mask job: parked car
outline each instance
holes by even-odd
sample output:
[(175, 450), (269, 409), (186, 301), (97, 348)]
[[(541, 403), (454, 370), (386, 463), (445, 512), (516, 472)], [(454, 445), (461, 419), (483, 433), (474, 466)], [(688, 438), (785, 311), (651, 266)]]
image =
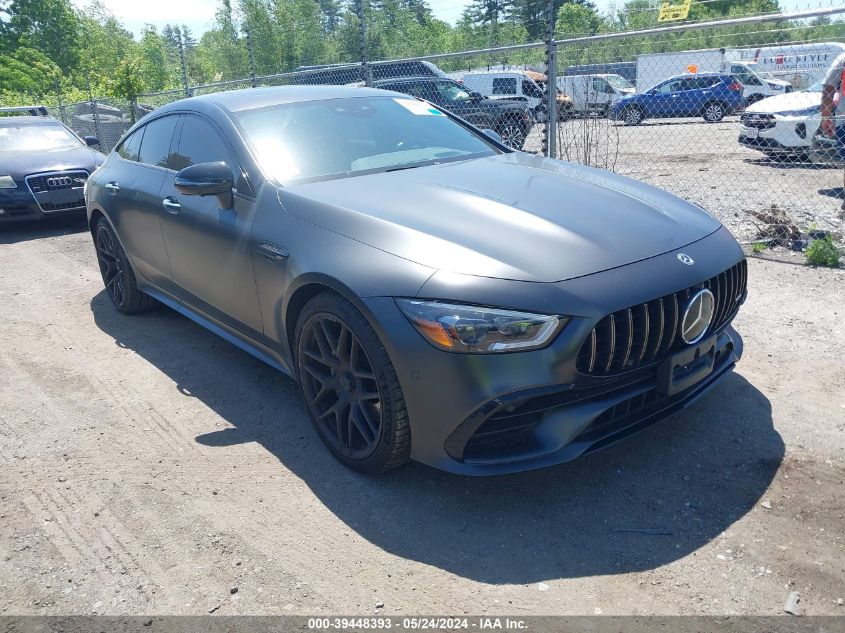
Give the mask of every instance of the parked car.
[(744, 103), (748, 105), (767, 97), (791, 91), (790, 83), (776, 78), (768, 73), (752, 59), (739, 59), (745, 51), (738, 49), (718, 49), (683, 51), (646, 54), (637, 56), (637, 90), (643, 92), (668, 79), (683, 73), (699, 74), (708, 73), (719, 73), (732, 76), (742, 84)]
[(806, 90), (768, 98), (749, 106), (741, 116), (741, 123), (739, 141), (742, 145), (762, 152), (770, 156), (803, 156), (810, 150), (813, 139), (821, 124), (821, 112), (822, 84), (818, 83)]
[(648, 91), (624, 97), (615, 104), (612, 111), (613, 118), (622, 120), (629, 125), (637, 125), (648, 118), (703, 117), (706, 122), (719, 122), (726, 116), (735, 112), (743, 106), (743, 85), (730, 75), (711, 73), (679, 76), (666, 80)]
[(574, 112), (581, 115), (597, 114), (601, 116), (607, 116), (611, 111), (615, 103), (625, 96), (631, 95), (635, 93), (634, 87), (620, 75), (610, 74), (587, 74), (558, 77), (557, 83), (561, 90), (572, 98)]
[[(328, 64), (324, 65), (302, 66), (295, 69), (296, 74), (294, 80), (297, 84), (320, 85), (344, 85), (365, 81), (363, 74), (363, 67), (359, 64)], [(425, 60), (418, 61), (384, 62), (376, 62), (370, 66), (373, 80), (377, 80), (401, 77), (446, 77), (445, 73), (433, 63)]]
[(469, 89), (489, 98), (524, 101), (537, 120), (545, 120), (546, 105), (543, 88), (533, 79), (520, 70), (512, 71), (472, 71), (463, 75), (462, 82)]
[(88, 177), (105, 159), (104, 155), (92, 148), (100, 144), (96, 138), (88, 136), (82, 139), (60, 122), (48, 116), (44, 106), (27, 106), (0, 109), (0, 136), (0, 223), (40, 219), (44, 217), (67, 214), (84, 214), (85, 206), (83, 191)]
[(486, 98), (454, 80), (437, 78), (417, 77), (374, 82), (374, 87), (403, 93), (425, 99), (462, 118), (480, 129), (491, 129), (499, 135), (505, 145), (515, 149), (522, 149), (533, 122), (529, 114), (527, 104), (521, 101), (498, 100)]
[(342, 463), (362, 472), (381, 472), (413, 459), (445, 470), (474, 475), (520, 471), (566, 461), (616, 441), (688, 405), (728, 375), (742, 354), (742, 339), (729, 325), (747, 295), (744, 253), (725, 227), (698, 207), (658, 189), (607, 172), (508, 149), (448, 112), (403, 94), (366, 88), (288, 86), (215, 93), (167, 104), (136, 124), (88, 181), (88, 218), (107, 295), (120, 313), (138, 313), (160, 301), (297, 380), (317, 435)]

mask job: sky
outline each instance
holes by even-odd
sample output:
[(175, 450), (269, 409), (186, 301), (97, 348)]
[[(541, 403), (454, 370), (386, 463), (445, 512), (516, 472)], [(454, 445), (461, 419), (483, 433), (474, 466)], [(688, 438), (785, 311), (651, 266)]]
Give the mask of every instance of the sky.
[[(210, 27), (218, 4), (218, 0), (102, 0), (104, 5), (110, 9), (126, 28), (138, 37), (144, 24), (152, 24), (159, 29), (168, 23), (189, 26), (196, 39)], [(455, 24), (469, 0), (428, 0), (436, 18)], [(780, 0), (781, 7), (786, 11), (821, 6), (821, 0)], [(625, 0), (594, 0), (600, 11), (606, 11), (610, 5), (622, 5)], [(82, 7), (88, 4), (88, 0), (73, 0), (77, 6)]]

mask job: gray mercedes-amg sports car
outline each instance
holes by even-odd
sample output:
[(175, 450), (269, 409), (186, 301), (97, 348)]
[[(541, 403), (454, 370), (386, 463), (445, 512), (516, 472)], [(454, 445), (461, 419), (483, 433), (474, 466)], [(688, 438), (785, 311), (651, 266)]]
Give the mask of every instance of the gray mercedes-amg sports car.
[(305, 86), (242, 90), (187, 99), (158, 109), (131, 128), (88, 182), (86, 209), (107, 294), (121, 313), (136, 313), (162, 302), (297, 380), (317, 433), (338, 460), (361, 472), (381, 472), (412, 459), (464, 475), (506, 473), (558, 463), (606, 446), (688, 405), (726, 376), (741, 356), (742, 340), (729, 325), (746, 296), (746, 264), (741, 249), (727, 230), (701, 209), (660, 190), (606, 172), (510, 150), (488, 134), (425, 102), (402, 94), (365, 88)]

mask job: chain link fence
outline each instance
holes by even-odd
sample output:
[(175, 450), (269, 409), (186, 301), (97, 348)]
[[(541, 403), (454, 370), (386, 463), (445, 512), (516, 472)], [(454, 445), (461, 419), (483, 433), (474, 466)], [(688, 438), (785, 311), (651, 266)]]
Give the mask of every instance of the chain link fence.
[(467, 120), (513, 148), (610, 170), (654, 185), (700, 205), (726, 224), (741, 240), (793, 245), (817, 231), (828, 232), (842, 240), (840, 206), (843, 195), (842, 168), (813, 156), (812, 145), (821, 125), (821, 82), (834, 60), (845, 51), (845, 6), (826, 5), (798, 12), (744, 17), (642, 30), (556, 39), (553, 17), (547, 11), (544, 27), (547, 41), (471, 51), (428, 54), (397, 60), (371, 60), (367, 52), (367, 19), (360, 20), (360, 60), (350, 63), (298, 67), (294, 72), (257, 76), (250, 37), (250, 77), (142, 95), (130, 101), (99, 99), (52, 108), (51, 114), (79, 133), (99, 137), (104, 151), (112, 149), (126, 128), (161, 105), (189, 96), (264, 86), (299, 85), (369, 85), (420, 97)]

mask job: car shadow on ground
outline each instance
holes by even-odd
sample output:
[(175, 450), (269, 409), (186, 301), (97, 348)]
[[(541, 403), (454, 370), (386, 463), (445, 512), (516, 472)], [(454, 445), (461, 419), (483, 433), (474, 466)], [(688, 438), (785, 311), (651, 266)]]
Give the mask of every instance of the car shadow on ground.
[(81, 232), (87, 230), (87, 222), (84, 214), (55, 217), (48, 217), (40, 220), (16, 222), (0, 223), (0, 244), (10, 244), (24, 242), (42, 238), (55, 237)]
[(293, 381), (170, 310), (164, 308), (135, 317), (119, 315), (102, 291), (90, 302), (96, 324), (119, 345), (134, 351), (176, 382), (181, 393), (198, 399), (232, 426), (200, 435), (195, 441), (226, 453), (226, 447), (248, 442), (259, 443), (305, 483), (331, 512), (368, 542), (396, 556), (434, 566), (463, 577), (487, 583), (528, 583), (558, 578), (591, 576), (649, 570), (694, 553), (753, 509), (770, 484), (784, 456), (784, 444), (773, 426), (769, 400), (740, 375), (733, 375), (693, 407), (605, 451), (556, 467), (517, 475), (482, 478), (459, 477), (414, 464), (378, 477), (359, 476), (338, 464), (323, 447), (311, 427)]
[(789, 170), (799, 169), (816, 171), (821, 170), (842, 169), (833, 165), (814, 162), (806, 157), (802, 156), (784, 155), (786, 156), (767, 156), (752, 158), (746, 158), (743, 162), (750, 165), (761, 166)]

